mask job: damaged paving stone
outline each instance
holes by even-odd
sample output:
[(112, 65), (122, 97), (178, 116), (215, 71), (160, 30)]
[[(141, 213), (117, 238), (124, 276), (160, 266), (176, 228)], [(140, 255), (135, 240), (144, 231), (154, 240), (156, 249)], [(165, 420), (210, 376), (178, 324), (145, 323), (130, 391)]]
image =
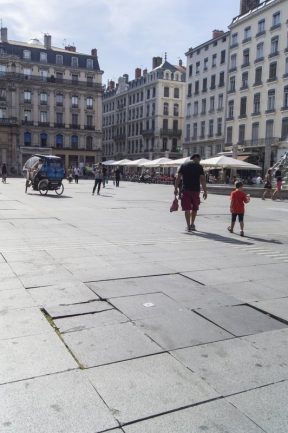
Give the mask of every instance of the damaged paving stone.
[(65, 305), (47, 306), (46, 311), (52, 319), (58, 318), (74, 316), (81, 315), (103, 311), (113, 309), (111, 305), (106, 302), (95, 300), (95, 301), (71, 304), (69, 305)]

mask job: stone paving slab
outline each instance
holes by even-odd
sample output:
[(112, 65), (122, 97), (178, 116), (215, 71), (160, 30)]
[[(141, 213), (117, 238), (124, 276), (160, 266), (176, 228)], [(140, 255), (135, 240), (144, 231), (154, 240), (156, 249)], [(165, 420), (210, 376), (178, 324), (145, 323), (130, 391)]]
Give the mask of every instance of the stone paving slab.
[(95, 433), (118, 426), (116, 421), (93, 387), (83, 376), (80, 372), (67, 372), (65, 373), (52, 375), (0, 386), (0, 433)]
[(257, 426), (237, 409), (223, 400), (204, 404), (194, 407), (178, 411), (124, 427), (125, 433), (201, 433), (205, 432), (212, 433), (263, 433), (263, 430)]
[[(243, 302), (251, 302), (261, 300), (267, 300), (277, 298), (288, 297), (288, 292), (287, 279), (275, 281), (274, 284), (268, 280), (263, 280), (240, 282), (230, 282), (223, 284), (218, 283), (215, 287), (220, 291), (235, 297)], [(214, 285), (211, 286), (214, 288)]]
[(61, 305), (70, 305), (74, 303), (80, 303), (87, 302), (99, 299), (97, 295), (88, 288), (85, 284), (78, 282), (69, 281), (67, 282), (60, 282), (54, 285), (32, 288), (34, 289), (29, 289), (29, 294), (30, 293), (32, 297), (38, 304), (46, 307), (50, 306)]
[(11, 278), (15, 277), (15, 273), (12, 270), (10, 266), (6, 263), (0, 263), (0, 271), (1, 279), (7, 278)]
[(175, 287), (175, 291), (188, 285), (192, 288), (193, 282), (186, 279), (180, 275), (158, 275), (160, 276), (137, 278), (129, 278), (98, 282), (93, 282), (87, 284), (97, 295), (104, 299), (116, 298), (120, 297), (145, 294), (146, 293), (157, 293), (162, 292), (168, 288), (166, 287)]
[(91, 313), (95, 313), (101, 311), (109, 310), (113, 308), (111, 305), (106, 302), (95, 300), (97, 301), (86, 302), (78, 304), (64, 305), (49, 306), (46, 310), (49, 315), (53, 318), (56, 318), (66, 316), (64, 317), (86, 314)]
[[(286, 363), (282, 356), (278, 358), (278, 354), (274, 356), (271, 352), (273, 348), (266, 350), (254, 347), (250, 341), (251, 336), (239, 339), (235, 339), (208, 344), (201, 346), (174, 351), (173, 355), (193, 371), (200, 375), (205, 381), (222, 395), (228, 395), (256, 388), (279, 381), (288, 379), (288, 363)], [(281, 350), (287, 354), (287, 348)], [(274, 334), (280, 331), (273, 331)], [(287, 337), (285, 339), (287, 346)], [(280, 341), (284, 340), (280, 338)]]
[(161, 354), (91, 369), (86, 371), (87, 376), (93, 384), (110, 409), (114, 409), (114, 415), (122, 424), (183, 407), (211, 399), (215, 398), (219, 395), (196, 375), (184, 367), (176, 360), (168, 354)]
[(36, 306), (36, 303), (27, 291), (26, 292), (24, 288), (20, 289), (12, 290), (6, 290), (0, 291), (0, 314), (1, 316), (1, 311), (10, 309), (25, 308)]
[(0, 291), (13, 290), (22, 289), (24, 288), (22, 283), (21, 282), (17, 277), (7, 278), (2, 278), (1, 276), (0, 287)]
[(201, 315), (217, 325), (223, 328), (235, 336), (241, 336), (280, 329), (288, 326), (248, 306), (243, 305), (241, 306), (224, 307), (205, 309), (201, 309)]
[[(270, 361), (275, 363), (275, 365), (280, 362), (280, 367), (287, 368), (288, 370), (288, 328), (285, 329), (277, 330), (244, 337), (242, 339), (250, 343), (258, 350), (269, 355)], [(287, 379), (284, 376), (283, 379)]]
[(0, 384), (11, 382), (54, 373), (78, 368), (78, 366), (57, 335), (50, 333), (6, 340), (0, 340)]
[(23, 252), (19, 251), (12, 251), (14, 252), (5, 251), (2, 253), (8, 263), (20, 262), (25, 263), (37, 263), (41, 264), (49, 262), (54, 262), (54, 260), (48, 252), (43, 250), (37, 251), (29, 250), (31, 251), (25, 251), (24, 255)]
[(275, 384), (227, 398), (227, 400), (231, 403), (244, 414), (257, 424), (267, 433), (287, 433), (288, 429), (288, 413), (287, 409), (288, 405), (288, 381)]
[(67, 333), (71, 332), (80, 331), (87, 329), (98, 327), (102, 327), (108, 325), (119, 323), (123, 323), (129, 321), (129, 319), (118, 311), (114, 309), (109, 310), (93, 314), (87, 314), (79, 316), (65, 318), (59, 319), (55, 319), (54, 322), (57, 327), (61, 333)]
[(43, 315), (38, 309), (34, 308), (28, 308), (24, 309), (2, 310), (0, 313), (0, 327), (1, 331), (0, 336), (0, 340), (4, 340), (8, 339), (21, 337), (38, 334), (43, 334), (54, 333), (52, 328), (47, 321)]
[(86, 367), (92, 367), (121, 361), (133, 358), (145, 356), (161, 352), (161, 348), (147, 337), (135, 326), (131, 323), (121, 323), (123, 324), (108, 325), (104, 327), (93, 328), (79, 332), (75, 332), (63, 335), (64, 340), (78, 360), (82, 364)]
[(155, 317), (162, 313), (166, 313), (168, 311), (180, 311), (185, 310), (185, 308), (164, 294), (160, 293), (153, 293), (155, 294), (150, 294), (131, 296), (111, 299), (110, 303), (122, 312), (128, 317), (132, 320), (138, 320), (144, 318)]
[(254, 302), (250, 304), (261, 310), (280, 318), (283, 320), (288, 321), (288, 296), (287, 298), (275, 299), (268, 300), (264, 301)]
[(226, 339), (233, 338), (231, 334), (225, 331), (194, 313), (187, 311), (170, 311), (166, 314), (161, 314), (158, 316), (146, 318), (135, 322), (139, 327), (165, 350), (172, 350), (183, 347), (187, 347)]

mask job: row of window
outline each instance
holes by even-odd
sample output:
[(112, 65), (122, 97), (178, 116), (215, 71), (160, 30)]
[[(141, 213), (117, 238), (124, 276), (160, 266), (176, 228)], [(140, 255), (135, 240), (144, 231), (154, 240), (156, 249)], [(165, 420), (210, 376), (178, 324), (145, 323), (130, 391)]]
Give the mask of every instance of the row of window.
[[(265, 141), (269, 142), (269, 140), (274, 138), (274, 119), (270, 119), (266, 121), (265, 128)], [(249, 138), (253, 143), (258, 144), (260, 133), (260, 126), (259, 122), (254, 122), (252, 125), (252, 132)], [(243, 125), (239, 125), (238, 134), (238, 144), (244, 144), (246, 139), (246, 125), (242, 124)], [(288, 140), (288, 117), (282, 119), (282, 123), (281, 138), (283, 140)], [(228, 126), (226, 134), (226, 144), (232, 144), (233, 136), (233, 126)]]
[[(24, 102), (29, 103), (33, 102), (32, 101), (32, 91), (26, 89), (23, 93)], [(48, 103), (48, 94), (45, 92), (41, 92), (39, 96), (39, 100), (41, 105), (47, 105)], [(64, 95), (61, 93), (57, 93), (55, 97), (55, 101), (57, 106), (62, 106), (64, 103)], [(78, 108), (80, 98), (76, 95), (72, 95), (74, 96), (71, 96), (71, 100), (72, 108)], [(93, 97), (89, 96), (87, 97), (86, 98), (86, 108), (88, 108), (92, 109), (93, 107)]]
[[(270, 89), (268, 92), (268, 96), (267, 103), (266, 112), (271, 112), (275, 111), (276, 105), (276, 93), (275, 89)], [(261, 113), (261, 93), (255, 93), (253, 100), (253, 111), (252, 115), (257, 115)], [(242, 97), (240, 100), (240, 117), (247, 117), (247, 97)], [(228, 103), (228, 120), (234, 119), (234, 100), (230, 100)], [(282, 109), (287, 110), (288, 108), (288, 86), (285, 86), (284, 89), (283, 101), (283, 105)]]
[[(281, 15), (280, 11), (278, 11), (274, 13), (272, 17), (270, 30), (273, 30), (277, 28), (281, 25)], [(266, 30), (266, 20), (261, 18), (258, 22), (258, 26), (257, 30), (256, 37), (265, 34)], [(244, 30), (243, 38), (242, 42), (244, 43), (250, 41), (252, 38), (252, 30), (251, 26), (247, 26)], [(237, 32), (231, 34), (231, 43), (230, 47), (232, 48), (237, 46), (239, 42), (239, 36)]]
[[(40, 51), (39, 55), (39, 59), (40, 63), (47, 63), (48, 59), (48, 57), (47, 53), (48, 52)], [(70, 62), (71, 67), (78, 68), (79, 60), (79, 58), (75, 56), (71, 56), (71, 64)], [(55, 64), (59, 65), (63, 65), (63, 55), (59, 54), (55, 54)], [(86, 68), (89, 69), (93, 69), (94, 65), (94, 63), (93, 59), (87, 57), (86, 62)], [(27, 60), (31, 60), (31, 51), (29, 50), (23, 50), (23, 59)]]
[[(49, 123), (49, 113), (46, 111), (40, 111), (39, 116), (39, 121), (42, 123)], [(64, 126), (64, 114), (61, 112), (56, 112), (55, 115), (56, 122), (54, 122), (58, 125)], [(32, 122), (32, 111), (30, 110), (24, 110), (24, 121), (27, 122)], [(71, 118), (72, 122), (71, 123), (72, 126), (79, 126), (79, 117), (77, 113), (72, 113)], [(91, 115), (87, 115), (86, 118), (86, 122), (85, 126), (92, 127), (93, 127), (93, 116)]]
[[(193, 108), (193, 114), (192, 111), (192, 104), (190, 103), (187, 104), (187, 112), (186, 117), (190, 117), (192, 115), (196, 116), (197, 115), (201, 113), (202, 114), (206, 114), (207, 108), (208, 110), (207, 102), (208, 102), (206, 98), (205, 98), (201, 100), (201, 111), (199, 110), (200, 108), (200, 101), (194, 101)], [(215, 97), (216, 96), (211, 96), (209, 100), (209, 112), (212, 113), (217, 109), (217, 111), (223, 111), (224, 95), (219, 93), (217, 101)], [(217, 102), (217, 107), (216, 105)]]
[[(65, 143), (64, 136), (61, 134), (57, 134), (54, 138), (46, 133), (44, 132), (39, 135), (39, 137), (37, 133), (37, 144), (39, 139), (40, 147), (45, 147), (53, 145), (59, 148), (64, 147)], [(32, 133), (28, 131), (24, 133), (23, 139), (24, 141), (24, 146), (32, 146)], [(69, 144), (70, 144), (71, 148), (77, 149), (79, 145), (79, 136), (75, 135), (71, 135)], [(86, 150), (93, 150), (93, 137), (88, 135), (85, 139)], [(69, 143), (66, 142), (67, 148)]]
[[(224, 87), (225, 85), (225, 73), (223, 70), (219, 75), (218, 88)], [(211, 76), (210, 81), (210, 85), (209, 90), (212, 90), (216, 89), (216, 74), (212, 75)], [(201, 91), (204, 92), (204, 93), (208, 91), (208, 79), (206, 76), (202, 81), (202, 86)], [(198, 79), (194, 84), (194, 95), (195, 95), (199, 94), (200, 90), (200, 82)], [(187, 96), (191, 98), (193, 90), (192, 86), (192, 83), (188, 83), (188, 92)]]
[[(256, 58), (255, 63), (264, 61), (264, 44), (262, 43), (257, 46)], [(250, 66), (250, 50), (246, 48), (243, 52), (242, 66), (241, 64), (242, 68)], [(232, 54), (230, 59), (230, 63), (229, 72), (234, 72), (237, 68), (237, 54)], [(274, 51), (270, 54), (270, 58), (274, 56), (279, 54), (278, 47), (277, 49), (278, 45), (277, 44), (273, 45), (273, 46), (276, 51)], [(287, 62), (287, 58), (286, 57), (285, 62)]]
[(199, 125), (197, 122), (193, 123), (192, 128), (192, 132), (190, 124), (186, 124), (186, 134), (185, 141), (189, 142), (191, 139), (193, 140), (209, 138), (216, 136), (222, 136), (223, 120), (222, 118), (218, 118), (216, 123), (213, 119), (209, 119), (208, 126), (208, 131), (207, 128), (207, 122), (205, 121), (201, 121)]
[[(220, 54), (220, 65), (222, 65), (225, 63), (226, 59), (226, 50), (222, 50)], [(215, 53), (212, 55), (211, 62), (211, 67), (213, 68), (217, 66), (217, 53)], [(209, 66), (209, 59), (210, 58), (206, 57), (203, 62), (203, 70), (204, 72), (208, 70)], [(202, 62), (198, 61), (195, 66), (195, 73), (196, 75), (200, 73), (201, 69), (201, 63)], [(188, 68), (188, 73), (189, 77), (192, 77), (193, 75), (193, 66), (191, 63)]]

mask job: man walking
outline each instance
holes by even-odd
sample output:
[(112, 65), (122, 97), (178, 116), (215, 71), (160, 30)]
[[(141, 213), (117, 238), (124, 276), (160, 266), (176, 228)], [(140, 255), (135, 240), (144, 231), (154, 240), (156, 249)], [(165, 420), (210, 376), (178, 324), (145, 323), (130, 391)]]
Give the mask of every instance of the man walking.
[(78, 184), (80, 172), (80, 169), (76, 166), (74, 169), (74, 173), (75, 183), (76, 183)]
[(101, 184), (103, 179), (103, 170), (102, 172), (103, 167), (101, 163), (99, 163), (96, 167), (94, 173), (95, 178), (94, 185), (92, 193), (93, 196), (95, 194), (96, 186), (97, 188), (97, 195), (101, 194), (100, 193)]
[[(181, 198), (181, 203), (182, 209), (185, 213), (185, 217), (187, 225), (187, 231), (196, 231), (195, 222), (200, 203), (200, 183), (203, 190), (203, 199), (206, 200), (207, 196), (207, 189), (205, 176), (203, 168), (200, 164), (201, 157), (198, 153), (191, 156), (190, 161), (189, 161), (181, 165), (178, 171), (175, 182), (175, 196), (179, 195)], [(181, 186), (181, 192), (180, 189), (180, 184)]]

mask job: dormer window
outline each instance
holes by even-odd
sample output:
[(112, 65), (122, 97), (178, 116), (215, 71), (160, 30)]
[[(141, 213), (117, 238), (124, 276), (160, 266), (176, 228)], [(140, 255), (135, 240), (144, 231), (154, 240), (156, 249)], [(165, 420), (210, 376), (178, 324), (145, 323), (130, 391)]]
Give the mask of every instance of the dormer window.
[(40, 62), (43, 63), (47, 63), (47, 53), (45, 52), (40, 52)]
[(79, 67), (78, 66), (78, 58), (76, 57), (72, 57), (71, 60), (71, 66), (75, 68)]
[(93, 69), (93, 59), (87, 59), (86, 61), (86, 65), (87, 69)]
[(58, 54), (56, 56), (56, 64), (59, 65), (63, 65), (63, 56)]
[(30, 60), (31, 58), (31, 51), (29, 50), (24, 50), (23, 53), (23, 58), (27, 60)]

